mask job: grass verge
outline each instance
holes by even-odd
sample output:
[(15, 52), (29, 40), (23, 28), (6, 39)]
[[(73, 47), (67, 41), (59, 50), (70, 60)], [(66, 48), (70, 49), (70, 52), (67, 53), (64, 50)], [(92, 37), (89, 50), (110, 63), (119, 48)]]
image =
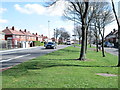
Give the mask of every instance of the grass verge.
[(74, 59), (77, 59), (79, 56), (79, 48), (71, 47), (67, 47), (67, 48), (56, 51), (48, 54), (31, 60), (23, 63), (12, 68), (3, 72), (3, 78), (2, 82), (3, 88), (118, 88), (118, 77), (108, 77), (96, 75), (96, 73), (101, 73), (116, 74), (117, 76), (118, 72), (118, 67), (114, 67), (117, 63), (117, 56), (114, 56), (110, 54), (106, 53), (106, 57), (102, 58), (101, 53), (101, 52), (95, 53), (97, 52), (88, 50), (87, 56), (87, 60), (89, 61), (79, 61)]

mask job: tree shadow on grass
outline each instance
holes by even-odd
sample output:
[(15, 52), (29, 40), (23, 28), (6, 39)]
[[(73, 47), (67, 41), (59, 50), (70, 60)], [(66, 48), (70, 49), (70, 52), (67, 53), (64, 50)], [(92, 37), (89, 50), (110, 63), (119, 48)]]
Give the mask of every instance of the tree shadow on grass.
[(70, 52), (81, 52), (79, 51), (67, 49), (61, 49), (61, 51)]
[[(100, 65), (87, 65), (73, 64), (66, 64), (58, 62), (44, 61), (43, 59), (43, 62), (38, 62), (34, 61), (36, 62), (33, 61), (20, 64), (14, 67), (9, 69), (10, 70), (8, 70), (4, 72), (3, 70), (3, 75), (6, 76), (20, 76), (28, 73), (29, 70), (38, 70), (47, 68), (58, 67), (86, 67), (84, 68), (88, 67), (92, 67), (90, 68), (95, 67), (118, 67), (116, 66), (108, 66), (102, 65), (104, 66)], [(75, 59), (46, 59), (49, 60), (77, 60)]]
[[(23, 68), (25, 68), (29, 70), (30, 69), (34, 69), (32, 70), (36, 69), (40, 69), (54, 67), (59, 67), (66, 66), (70, 67), (68, 66), (81, 67), (118, 67), (116, 66), (107, 66), (93, 65), (77, 65), (69, 64), (65, 64), (51, 63), (42, 63), (39, 65), (35, 64), (37, 65), (32, 64), (29, 66), (23, 65), (22, 69)], [(21, 69), (18, 67), (16, 68), (10, 68), (13, 69)]]

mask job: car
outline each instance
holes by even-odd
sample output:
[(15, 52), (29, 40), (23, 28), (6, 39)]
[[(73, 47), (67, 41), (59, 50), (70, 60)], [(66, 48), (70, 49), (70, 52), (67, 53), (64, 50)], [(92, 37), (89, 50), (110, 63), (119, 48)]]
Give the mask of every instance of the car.
[(49, 42), (45, 44), (45, 48), (47, 49), (48, 48), (56, 49), (56, 43), (54, 42)]
[(115, 46), (113, 44), (109, 42), (105, 42), (104, 45), (106, 47), (111, 47), (111, 48)]
[(71, 45), (71, 41), (67, 41), (67, 43), (66, 41), (67, 45)]

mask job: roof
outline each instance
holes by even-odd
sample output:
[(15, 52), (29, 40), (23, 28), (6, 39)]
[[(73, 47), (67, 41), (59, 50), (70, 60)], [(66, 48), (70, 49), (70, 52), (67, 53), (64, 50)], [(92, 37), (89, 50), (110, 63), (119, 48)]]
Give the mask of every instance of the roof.
[(16, 30), (14, 29), (13, 31), (10, 27), (9, 29), (7, 28), (2, 31), (3, 32), (8, 35), (8, 34), (11, 35), (25, 35), (23, 33)]
[(113, 30), (113, 33), (112, 31), (105, 37), (109, 37), (109, 36), (118, 34), (118, 30)]
[(42, 37), (36, 33), (37, 34), (32, 34), (36, 37), (40, 37), (38, 38)]

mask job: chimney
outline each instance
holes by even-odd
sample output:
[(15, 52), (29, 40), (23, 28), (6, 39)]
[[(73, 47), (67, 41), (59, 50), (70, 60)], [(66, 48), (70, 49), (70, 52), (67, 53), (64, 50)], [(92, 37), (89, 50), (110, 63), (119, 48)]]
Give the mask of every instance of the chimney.
[(37, 36), (37, 33), (36, 34)]
[(26, 29), (23, 31), (26, 32)]
[(117, 30), (113, 29), (113, 33), (114, 32)]
[(22, 29), (18, 30), (21, 31), (21, 30)]
[(8, 29), (8, 27), (5, 28)]
[(14, 30), (14, 26), (13, 25), (12, 30)]

